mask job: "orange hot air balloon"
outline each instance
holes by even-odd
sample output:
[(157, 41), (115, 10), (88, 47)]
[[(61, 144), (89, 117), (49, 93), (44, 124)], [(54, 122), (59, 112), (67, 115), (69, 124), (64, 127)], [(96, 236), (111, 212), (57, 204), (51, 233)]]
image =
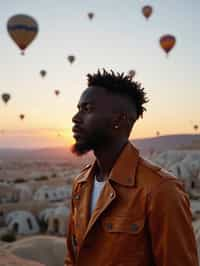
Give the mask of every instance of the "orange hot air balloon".
[(135, 77), (136, 73), (136, 71), (134, 70), (130, 70), (128, 73), (128, 75), (131, 79)]
[(23, 55), (24, 53), (24, 51), (28, 46), (35, 38), (38, 32), (38, 25), (35, 19), (27, 15), (23, 15), (19, 14), (20, 15), (15, 15), (10, 18), (7, 23), (7, 29), (10, 36), (20, 49), (21, 49), (22, 53)]
[(54, 90), (55, 95), (57, 96), (61, 93), (60, 92), (59, 90)]
[(25, 117), (25, 115), (24, 114), (20, 114), (19, 117), (22, 121)]
[(68, 60), (71, 64), (74, 63), (75, 59), (75, 56), (73, 55), (69, 55), (68, 58)]
[(40, 73), (41, 77), (45, 77), (47, 73), (45, 70), (41, 70)]
[(93, 12), (89, 12), (88, 15), (88, 17), (91, 21), (93, 19), (94, 15), (94, 13)]
[(163, 35), (160, 39), (160, 44), (161, 48), (166, 52), (167, 56), (168, 54), (172, 49), (175, 45), (176, 43), (176, 39), (173, 35), (167, 34), (168, 35)]
[(2, 100), (5, 101), (3, 102), (7, 104), (11, 97), (10, 94), (6, 93), (3, 93), (2, 96)]
[(153, 9), (152, 6), (147, 5), (142, 8), (142, 12), (145, 18), (148, 19), (149, 19), (149, 18), (152, 14), (153, 13)]

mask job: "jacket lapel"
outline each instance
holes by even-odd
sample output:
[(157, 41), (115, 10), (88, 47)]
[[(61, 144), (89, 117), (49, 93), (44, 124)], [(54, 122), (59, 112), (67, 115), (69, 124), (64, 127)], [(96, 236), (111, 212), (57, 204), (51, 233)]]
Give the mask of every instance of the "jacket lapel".
[[(112, 186), (111, 185), (109, 181), (107, 181), (104, 186), (100, 196), (98, 200), (95, 208), (89, 220), (89, 221), (86, 232), (84, 237), (84, 239), (96, 221), (99, 217), (104, 211), (112, 202), (115, 198), (116, 197), (116, 193)], [(90, 202), (89, 203), (90, 205)]]

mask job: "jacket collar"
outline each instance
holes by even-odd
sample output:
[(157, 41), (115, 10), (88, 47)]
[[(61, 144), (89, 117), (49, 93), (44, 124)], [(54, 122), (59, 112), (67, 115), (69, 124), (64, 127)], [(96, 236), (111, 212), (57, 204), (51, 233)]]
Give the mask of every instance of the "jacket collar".
[[(129, 142), (128, 142), (123, 149), (111, 170), (110, 174), (108, 179), (125, 186), (131, 186), (135, 185), (135, 178), (137, 167), (137, 166), (139, 159), (139, 151)], [(77, 181), (77, 183), (87, 182), (93, 178), (96, 165), (96, 161), (94, 161), (91, 165), (87, 165), (83, 170), (83, 172), (79, 177)]]

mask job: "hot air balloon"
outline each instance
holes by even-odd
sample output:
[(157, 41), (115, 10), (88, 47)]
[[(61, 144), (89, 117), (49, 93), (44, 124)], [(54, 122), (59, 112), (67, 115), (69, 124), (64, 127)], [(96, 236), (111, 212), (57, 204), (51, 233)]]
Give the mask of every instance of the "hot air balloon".
[(199, 127), (196, 123), (193, 127), (195, 131), (197, 131)]
[(25, 117), (25, 115), (24, 114), (20, 114), (19, 117), (22, 121)]
[(89, 12), (88, 15), (88, 17), (91, 21), (93, 19), (94, 15), (94, 13), (93, 12)]
[(45, 70), (41, 70), (40, 73), (41, 77), (45, 77), (47, 73)]
[(10, 94), (6, 93), (3, 93), (2, 96), (2, 100), (5, 101), (3, 102), (7, 104), (11, 97)]
[(176, 39), (173, 35), (167, 34), (168, 35), (163, 35), (160, 39), (160, 44), (161, 48), (166, 52), (167, 56), (168, 54), (172, 49), (175, 45), (176, 43)]
[(75, 56), (73, 55), (69, 55), (68, 58), (68, 60), (71, 64), (74, 63), (75, 59)]
[(156, 131), (156, 136), (159, 137), (160, 136), (160, 132), (158, 131)]
[(0, 130), (0, 134), (3, 135), (5, 134), (5, 131), (4, 130)]
[(57, 96), (61, 93), (60, 92), (59, 90), (54, 90), (55, 95)]
[(153, 10), (152, 6), (147, 5), (142, 8), (142, 12), (145, 18), (148, 19), (152, 14)]
[(13, 40), (18, 46), (21, 50), (22, 54), (24, 54), (24, 51), (28, 46), (35, 38), (38, 32), (38, 25), (35, 19), (27, 15), (22, 15), (18, 14), (20, 15), (15, 15), (10, 18), (7, 23), (7, 29), (10, 36)]
[(136, 73), (136, 71), (134, 70), (130, 70), (128, 73), (128, 75), (131, 79), (135, 77)]

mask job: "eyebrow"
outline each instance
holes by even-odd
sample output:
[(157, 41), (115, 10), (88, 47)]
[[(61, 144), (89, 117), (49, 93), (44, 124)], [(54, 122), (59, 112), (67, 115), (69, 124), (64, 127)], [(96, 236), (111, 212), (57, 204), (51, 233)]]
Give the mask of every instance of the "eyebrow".
[(94, 107), (94, 103), (90, 102), (84, 102), (82, 103), (77, 105), (77, 108), (80, 108), (81, 106), (85, 106), (89, 104), (89, 105), (93, 105)]

